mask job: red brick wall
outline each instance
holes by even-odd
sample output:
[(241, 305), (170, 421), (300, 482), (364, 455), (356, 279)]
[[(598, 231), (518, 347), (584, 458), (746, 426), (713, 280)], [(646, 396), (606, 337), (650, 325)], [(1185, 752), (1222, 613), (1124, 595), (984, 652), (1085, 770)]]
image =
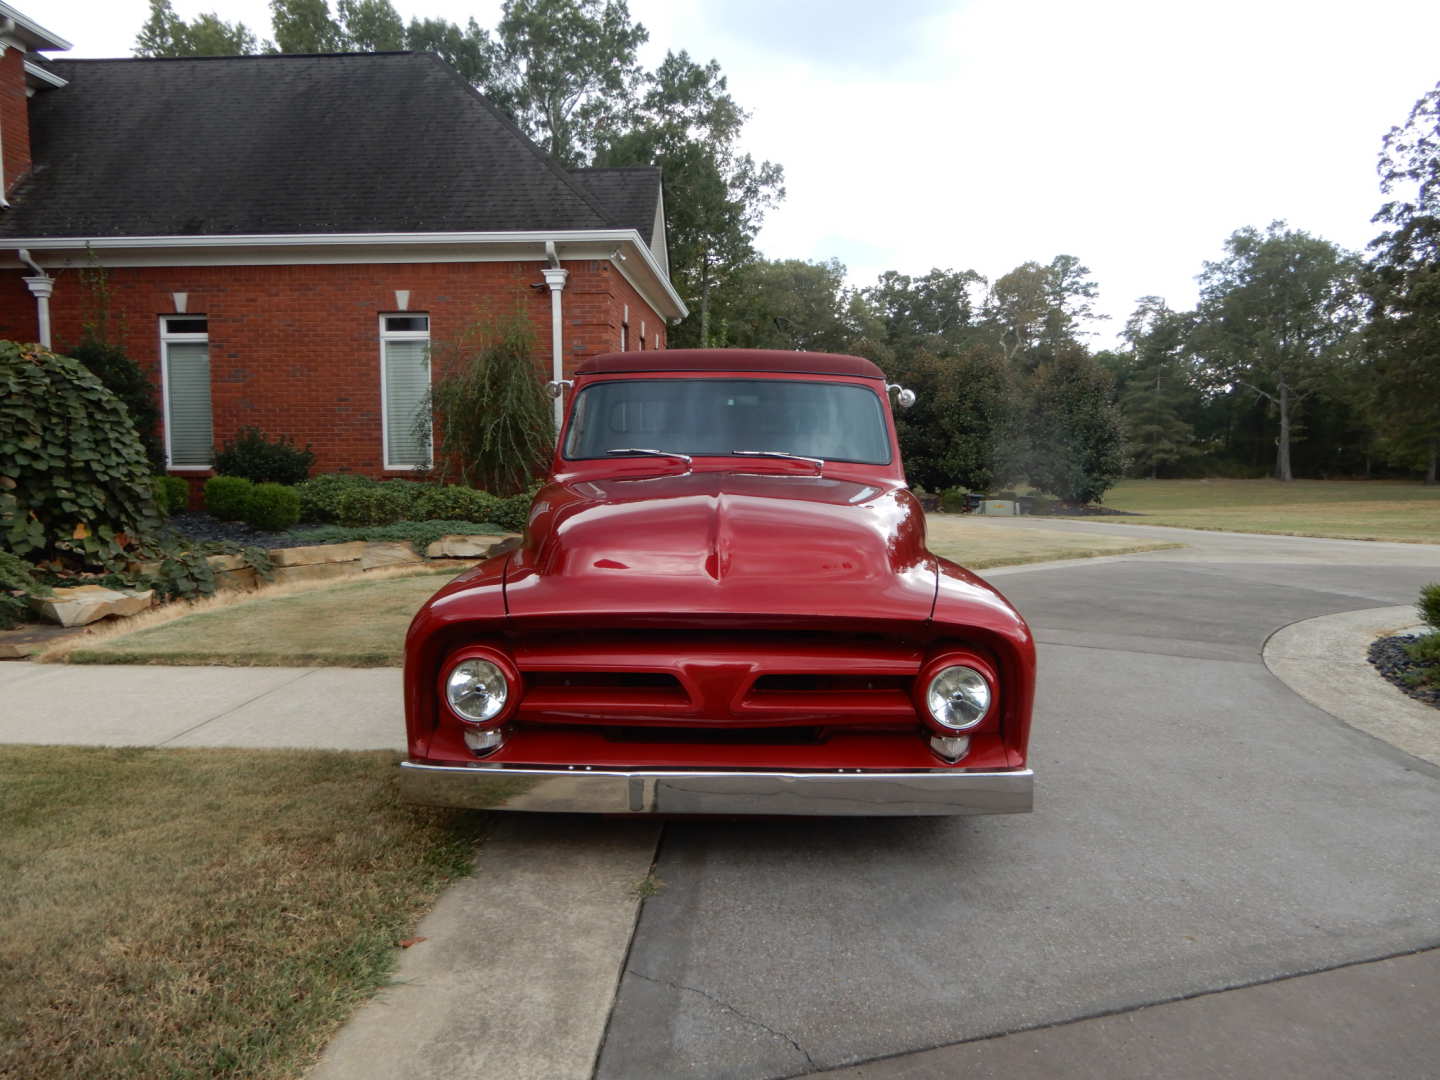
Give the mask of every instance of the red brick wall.
[(3, 144), (3, 166), (6, 194), (29, 171), (31, 163), (27, 97), (25, 92), (24, 51), (8, 45), (0, 59), (0, 140)]
[[(107, 273), (114, 336), (160, 387), (158, 316), (175, 312), (171, 293), (187, 292), (187, 313), (208, 315), (214, 437), (218, 446), (242, 427), (254, 425), (273, 437), (285, 434), (316, 451), (315, 472), (338, 471), (383, 475), (379, 354), (379, 313), (395, 311), (395, 289), (410, 290), (408, 310), (430, 314), (433, 344), (458, 335), (467, 325), (520, 311), (534, 323), (538, 364), (550, 371), (550, 292), (530, 287), (543, 282), (540, 262), (214, 267), (110, 268)], [(621, 306), (629, 303), (633, 336), (641, 318), (658, 329), (663, 322), (608, 262), (574, 262), (563, 295), (567, 374), (585, 357), (617, 348)], [(52, 309), (53, 339), (59, 350), (77, 341), (94, 304), (75, 270), (57, 272)], [(35, 303), (15, 271), (0, 275), (0, 337), (29, 342), (37, 337)]]

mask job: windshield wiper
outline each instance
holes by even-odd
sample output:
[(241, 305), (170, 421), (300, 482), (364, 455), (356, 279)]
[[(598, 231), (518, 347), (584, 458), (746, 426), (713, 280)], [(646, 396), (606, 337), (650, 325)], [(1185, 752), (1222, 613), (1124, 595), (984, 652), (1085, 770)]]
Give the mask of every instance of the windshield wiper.
[(801, 461), (809, 463), (816, 467), (816, 475), (822, 475), (825, 463), (824, 459), (774, 450), (753, 450), (735, 449), (730, 452), (732, 456), (762, 457)]
[(606, 451), (608, 455), (635, 454), (671, 458), (682, 461), (688, 466), (693, 464), (692, 456), (682, 453), (652, 448), (617, 448)]

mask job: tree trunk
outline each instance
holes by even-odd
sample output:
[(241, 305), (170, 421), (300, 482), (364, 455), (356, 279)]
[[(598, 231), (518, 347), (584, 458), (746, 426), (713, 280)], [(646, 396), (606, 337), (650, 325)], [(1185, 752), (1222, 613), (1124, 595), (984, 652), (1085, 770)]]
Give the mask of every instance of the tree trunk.
[(1288, 386), (1282, 381), (1279, 386), (1279, 397), (1278, 401), (1280, 424), (1280, 432), (1277, 451), (1277, 479), (1283, 482), (1294, 481), (1291, 466), (1291, 434), (1290, 399)]
[(1440, 464), (1440, 440), (1432, 440), (1429, 450), (1427, 469), (1424, 484), (1429, 485), (1437, 485), (1437, 464)]
[(707, 253), (702, 260), (701, 294), (700, 309), (700, 347), (705, 348), (710, 348), (709, 319), (710, 260)]

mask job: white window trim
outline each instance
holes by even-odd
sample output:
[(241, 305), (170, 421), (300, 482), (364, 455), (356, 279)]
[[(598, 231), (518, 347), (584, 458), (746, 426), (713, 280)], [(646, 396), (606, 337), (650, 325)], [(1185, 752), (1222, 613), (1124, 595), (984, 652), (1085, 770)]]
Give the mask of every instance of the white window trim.
[[(203, 472), (213, 469), (213, 462), (203, 465), (174, 465), (171, 444), (171, 400), (169, 390), (169, 346), (173, 343), (209, 343), (208, 329), (205, 333), (171, 333), (168, 328), (172, 319), (207, 319), (208, 328), (208, 315), (198, 314), (160, 316), (161, 364), (165, 458), (167, 471), (184, 472)], [(212, 441), (213, 437), (213, 404), (212, 400)]]
[[(433, 376), (429, 354), (430, 331), (429, 314), (424, 312), (395, 311), (381, 313), (378, 318), (379, 340), (379, 374), (381, 395), (382, 471), (413, 471), (418, 467), (413, 464), (392, 464), (390, 453), (388, 414), (389, 410), (386, 367), (386, 343), (393, 341), (424, 341), (427, 345), (427, 374)], [(424, 316), (427, 320), (427, 329), (423, 331), (390, 331), (386, 329), (385, 319), (392, 316), (413, 317)], [(428, 443), (428, 456), (425, 468), (433, 467), (434, 458), (433, 412)]]

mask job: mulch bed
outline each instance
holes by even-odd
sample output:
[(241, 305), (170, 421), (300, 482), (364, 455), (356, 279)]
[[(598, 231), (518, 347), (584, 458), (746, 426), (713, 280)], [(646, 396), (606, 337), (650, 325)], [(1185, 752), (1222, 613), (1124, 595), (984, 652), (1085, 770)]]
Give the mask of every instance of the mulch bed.
[(270, 549), (305, 545), (313, 543), (338, 543), (338, 540), (307, 540), (304, 535), (314, 527), (300, 526), (285, 533), (273, 533), (257, 530), (242, 522), (222, 522), (203, 512), (184, 512), (168, 518), (170, 526), (190, 541), (221, 541)]
[(1440, 687), (1420, 688), (1408, 685), (1404, 677), (1408, 674), (1419, 670), (1426, 665), (1418, 664), (1407, 655), (1404, 647), (1416, 639), (1410, 635), (1396, 635), (1378, 639), (1369, 648), (1368, 659), (1381, 675), (1407, 695), (1433, 707), (1440, 708)]

